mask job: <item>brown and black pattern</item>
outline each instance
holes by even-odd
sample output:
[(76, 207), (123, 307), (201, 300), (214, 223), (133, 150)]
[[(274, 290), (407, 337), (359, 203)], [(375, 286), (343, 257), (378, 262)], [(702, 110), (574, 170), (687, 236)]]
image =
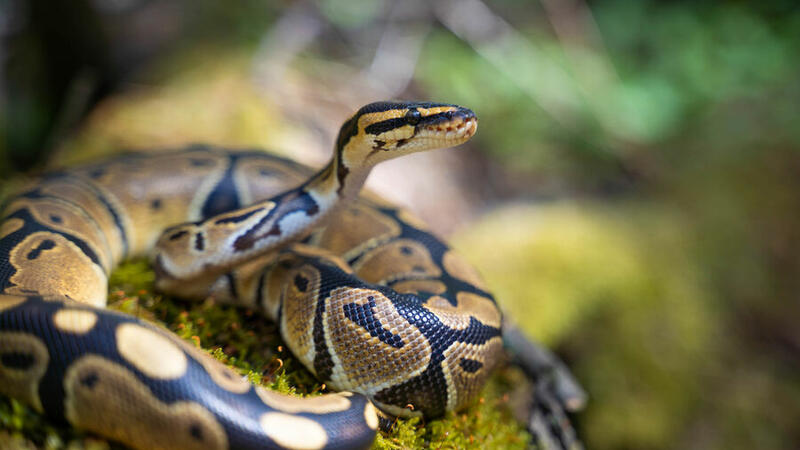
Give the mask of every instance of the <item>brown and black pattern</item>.
[[(293, 162), (252, 151), (234, 152), (197, 145), (178, 152), (135, 154), (51, 174), (8, 202), (0, 227), (0, 393), (16, 398), (55, 418), (139, 448), (362, 448), (369, 445), (379, 424), (374, 404), (389, 414), (435, 416), (470, 403), (494, 365), (499, 343), (500, 314), (478, 275), (414, 218), (375, 199), (359, 199), (359, 191), (374, 164), (409, 153), (460, 144), (472, 137), (478, 124), (472, 111), (449, 104), (379, 102), (363, 107), (341, 127), (331, 162), (316, 173)], [(210, 296), (220, 301), (260, 308), (277, 323), (288, 346), (311, 371), (331, 386), (347, 392), (308, 399), (288, 397), (253, 386), (227, 367), (166, 331), (136, 318), (104, 310), (107, 276), (119, 260), (152, 253), (158, 288), (178, 296), (200, 299)]]

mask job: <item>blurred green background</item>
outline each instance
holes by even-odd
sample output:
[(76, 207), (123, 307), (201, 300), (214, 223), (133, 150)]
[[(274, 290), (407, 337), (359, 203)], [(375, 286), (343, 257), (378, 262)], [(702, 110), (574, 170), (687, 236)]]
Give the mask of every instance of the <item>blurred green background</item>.
[(493, 1), (306, 1), (248, 0), (233, 3), (208, 0), (1, 0), (0, 5), (0, 178), (115, 152), (122, 147), (161, 148), (196, 141), (271, 148), (312, 165), (326, 159), (337, 125), (360, 104), (389, 97), (449, 101), (475, 109), (481, 121), (478, 134), (465, 150), (389, 167), (372, 188), (416, 210), (481, 269), (503, 307), (528, 333), (559, 353), (590, 394), (588, 408), (573, 420), (589, 449), (735, 448), (783, 449), (800, 447), (800, 153), (800, 12), (793, 1)]

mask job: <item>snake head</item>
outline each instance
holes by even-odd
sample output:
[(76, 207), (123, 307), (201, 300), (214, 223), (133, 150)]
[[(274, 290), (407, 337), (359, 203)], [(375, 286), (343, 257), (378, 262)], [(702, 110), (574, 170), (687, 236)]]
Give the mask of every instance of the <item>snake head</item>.
[(477, 119), (474, 112), (466, 108), (450, 104), (419, 102), (375, 102), (367, 105), (358, 110), (342, 127), (337, 142), (337, 155), (350, 167), (369, 167), (381, 161), (416, 152), (459, 145), (472, 137), (477, 129)]

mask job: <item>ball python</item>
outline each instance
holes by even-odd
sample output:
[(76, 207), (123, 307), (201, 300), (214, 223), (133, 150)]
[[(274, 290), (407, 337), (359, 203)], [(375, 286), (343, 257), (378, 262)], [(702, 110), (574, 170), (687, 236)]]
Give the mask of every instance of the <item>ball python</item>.
[[(362, 107), (341, 126), (330, 162), (319, 171), (262, 152), (228, 150), (199, 145), (167, 153), (135, 154), (47, 174), (7, 202), (0, 227), (0, 393), (26, 403), (39, 412), (136, 448), (363, 448), (372, 444), (381, 417), (437, 416), (470, 404), (502, 353), (501, 313), (476, 271), (407, 212), (360, 191), (372, 167), (379, 162), (415, 152), (458, 145), (472, 137), (478, 127), (475, 114), (468, 109), (446, 103), (378, 102)], [(282, 338), (296, 357), (322, 382), (340, 392), (307, 398), (290, 397), (253, 385), (220, 362), (161, 327), (132, 316), (105, 309), (108, 275), (121, 260), (150, 254), (159, 291), (186, 299), (212, 299), (258, 310), (278, 324)]]

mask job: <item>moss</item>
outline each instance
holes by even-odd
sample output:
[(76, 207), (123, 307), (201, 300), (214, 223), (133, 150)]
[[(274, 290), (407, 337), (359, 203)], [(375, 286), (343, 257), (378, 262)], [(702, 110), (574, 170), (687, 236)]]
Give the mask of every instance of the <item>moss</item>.
[[(153, 293), (152, 286), (154, 275), (145, 261), (139, 260), (123, 264), (112, 274), (109, 284), (109, 307), (163, 325), (184, 339), (208, 350), (210, 354), (249, 378), (253, 382), (283, 393), (303, 395), (317, 395), (327, 391), (291, 354), (281, 340), (276, 326), (254, 311), (216, 304), (210, 301), (190, 303), (175, 300)], [(474, 406), (456, 414), (451, 413), (443, 419), (427, 422), (417, 419), (398, 421), (391, 433), (380, 433), (374, 445), (378, 449), (404, 449), (428, 446), (435, 448), (524, 448), (531, 439), (522, 427), (512, 418), (506, 393), (510, 391), (509, 370), (501, 370), (493, 377)], [(0, 427), (7, 435), (0, 434), (0, 441), (14, 442), (14, 447), (89, 449), (121, 448), (118, 444), (110, 443), (91, 435), (51, 421), (16, 401), (0, 396)]]

